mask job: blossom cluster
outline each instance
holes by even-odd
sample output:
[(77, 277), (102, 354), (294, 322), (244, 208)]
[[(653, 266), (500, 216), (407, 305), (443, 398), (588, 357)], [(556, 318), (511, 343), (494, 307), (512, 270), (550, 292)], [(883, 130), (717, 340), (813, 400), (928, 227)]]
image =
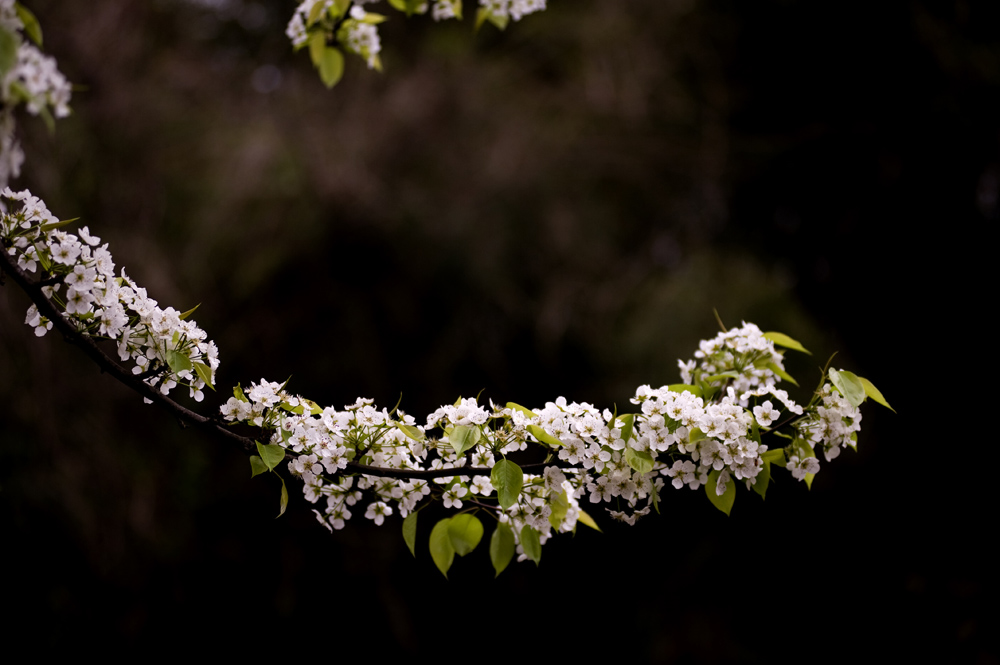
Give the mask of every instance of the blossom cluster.
[(6, 187), (10, 180), (18, 176), (25, 156), (14, 135), (16, 127), (14, 113), (17, 107), (23, 104), (31, 115), (41, 115), (51, 123), (52, 117), (61, 118), (68, 115), (71, 86), (58, 68), (54, 59), (41, 53), (37, 47), (24, 39), (21, 32), (26, 30), (24, 17), (31, 16), (15, 0), (0, 0), (0, 188)]
[[(680, 364), (685, 383), (657, 388), (641, 385), (630, 400), (639, 410), (625, 415), (560, 398), (532, 410), (510, 402), (504, 406), (464, 398), (435, 410), (421, 425), (410, 415), (375, 407), (370, 399), (361, 399), (339, 411), (288, 393), (283, 385), (263, 380), (244, 392), (240, 387), (222, 408), (224, 419), (260, 428), (291, 457), (287, 470), (302, 480), (305, 500), (322, 506), (315, 515), (328, 529), (340, 529), (357, 511), (379, 524), (396, 512), (404, 517), (431, 501), (441, 501), (448, 510), (484, 510), (511, 528), (523, 559), (527, 557), (517, 535), (527, 525), (536, 531), (542, 544), (554, 533), (574, 530), (585, 505), (603, 506), (613, 518), (632, 524), (658, 507), (661, 491), (668, 483), (675, 488), (704, 489), (712, 496), (723, 497), (738, 482), (763, 494), (773, 465), (784, 466), (800, 481), (820, 470), (813, 448), (822, 450), (830, 461), (844, 445), (855, 445), (860, 412), (827, 382), (805, 408), (776, 386), (785, 374), (782, 352), (756, 325), (746, 323), (701, 343), (694, 359)], [(555, 459), (539, 473), (522, 473), (519, 496), (504, 507), (488, 473), (499, 461), (539, 446)], [(442, 472), (431, 479), (367, 475), (351, 462), (384, 470)], [(788, 446), (770, 448), (762, 438), (782, 416), (788, 417)]]
[[(119, 278), (114, 276), (115, 265), (108, 247), (84, 225), (75, 235), (61, 229), (67, 224), (56, 219), (42, 201), (27, 191), (15, 192), (6, 187), (0, 193), (0, 247), (16, 260), (20, 270), (39, 275), (43, 294), (79, 332), (92, 337), (116, 341), (120, 360), (134, 362), (132, 372), (165, 395), (178, 384), (187, 386), (191, 397), (200, 402), (204, 397), (203, 388), (214, 383), (215, 371), (219, 364), (217, 347), (195, 323), (171, 307), (163, 308), (121, 270)], [(52, 328), (53, 322), (41, 314), (35, 304), (27, 311), (26, 322), (41, 337)]]
[[(366, 11), (365, 6), (379, 0), (303, 0), (295, 9), (284, 32), (296, 50), (309, 47), (314, 63), (320, 70), (321, 76), (327, 85), (334, 85), (339, 78), (342, 67), (339, 47), (364, 59), (369, 68), (380, 69), (381, 40), (376, 26), (387, 18), (383, 15)], [(546, 9), (546, 0), (479, 0), (480, 7), (476, 19), (477, 27), (487, 20), (502, 30), (510, 20), (517, 21), (527, 15)], [(429, 9), (435, 21), (462, 18), (462, 0), (388, 0), (392, 7), (409, 15), (427, 13)]]

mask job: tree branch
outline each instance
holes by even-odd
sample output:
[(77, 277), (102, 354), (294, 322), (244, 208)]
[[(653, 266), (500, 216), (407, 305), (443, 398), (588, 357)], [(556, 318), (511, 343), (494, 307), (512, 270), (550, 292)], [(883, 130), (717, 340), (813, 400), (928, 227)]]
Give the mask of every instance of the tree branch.
[[(9, 275), (16, 284), (21, 287), (36, 306), (40, 314), (52, 322), (55, 329), (62, 333), (66, 341), (77, 346), (97, 364), (99, 368), (142, 396), (165, 409), (184, 423), (188, 423), (239, 446), (247, 453), (256, 454), (256, 440), (238, 434), (219, 421), (200, 414), (177, 403), (142, 380), (157, 373), (163, 368), (135, 375), (125, 369), (106, 353), (89, 337), (76, 328), (43, 293), (42, 288), (49, 280), (35, 282), (17, 264), (13, 256), (8, 253), (7, 248), (0, 248), (0, 279), (4, 273)], [(493, 470), (488, 467), (460, 467), (449, 469), (411, 470), (372, 466), (348, 462), (346, 471), (370, 476), (403, 479), (429, 479), (447, 476), (490, 476)], [(577, 467), (554, 460), (550, 463), (535, 463), (522, 466), (522, 470), (528, 473), (535, 471), (541, 473), (547, 465), (570, 469)]]

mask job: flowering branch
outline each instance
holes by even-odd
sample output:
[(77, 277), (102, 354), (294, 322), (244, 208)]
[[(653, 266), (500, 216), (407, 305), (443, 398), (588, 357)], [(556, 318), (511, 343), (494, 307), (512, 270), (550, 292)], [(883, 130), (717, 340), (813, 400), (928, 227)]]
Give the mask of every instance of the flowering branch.
[[(123, 384), (187, 422), (240, 446), (250, 454), (252, 475), (277, 471), (280, 464), (301, 481), (305, 500), (326, 505), (313, 513), (330, 530), (344, 528), (358, 502), (368, 497), (365, 517), (380, 525), (397, 510), (403, 518), (403, 540), (414, 551), (419, 510), (437, 501), (456, 513), (435, 523), (428, 544), (434, 563), (445, 576), (455, 558), (473, 551), (485, 532), (477, 513), (484, 511), (499, 520), (490, 541), (490, 556), (498, 575), (515, 558), (540, 562), (542, 545), (555, 534), (575, 531), (579, 523), (599, 528), (580, 503), (604, 507), (612, 518), (631, 524), (660, 507), (660, 492), (668, 482), (676, 489), (703, 490), (712, 505), (729, 515), (740, 485), (764, 498), (774, 467), (783, 467), (808, 486), (820, 468), (819, 453), (831, 462), (847, 447), (856, 448), (861, 419), (860, 405), (869, 398), (890, 407), (872, 383), (846, 370), (824, 369), (818, 387), (804, 407), (777, 385), (795, 380), (784, 370), (785, 351), (809, 352), (795, 339), (745, 323), (701, 342), (692, 360), (678, 361), (682, 383), (655, 388), (639, 385), (630, 401), (637, 408), (626, 414), (559, 398), (538, 409), (462, 398), (436, 410), (421, 424), (403, 411), (380, 409), (363, 397), (339, 410), (290, 393), (283, 384), (262, 380), (245, 390), (238, 384), (220, 411), (222, 419), (204, 416), (167, 396), (180, 385), (196, 403), (204, 400), (206, 387), (214, 391), (220, 352), (186, 312), (162, 307), (121, 270), (117, 278), (110, 250), (84, 226), (74, 235), (31, 192), (0, 188), (0, 281), (6, 273), (33, 301), (24, 321), (41, 337), (54, 328)], [(31, 16), (12, 0), (0, 0), (0, 130), (13, 125), (13, 110), (23, 103), (31, 113), (67, 112), (68, 88), (51, 61), (23, 42), (21, 30), (31, 33)], [(341, 43), (377, 64), (378, 39), (373, 26), (384, 18), (364, 11), (358, 0), (307, 0), (297, 10), (288, 30), (294, 41), (304, 37), (329, 86), (333, 43)], [(544, 0), (480, 0), (488, 20), (544, 8)], [(0, 133), (0, 186), (21, 165), (10, 134)], [(119, 361), (135, 363), (127, 370), (97, 344), (97, 339), (116, 343)], [(390, 0), (393, 6), (409, 13), (426, 11), (426, 4)], [(435, 0), (435, 18), (441, 7), (461, 8), (459, 0)], [(22, 94), (16, 82), (43, 83)], [(239, 435), (231, 426), (248, 427), (256, 436)], [(289, 496), (282, 478), (281, 513)], [(364, 33), (369, 45), (350, 45)], [(517, 464), (525, 456), (543, 461)]]

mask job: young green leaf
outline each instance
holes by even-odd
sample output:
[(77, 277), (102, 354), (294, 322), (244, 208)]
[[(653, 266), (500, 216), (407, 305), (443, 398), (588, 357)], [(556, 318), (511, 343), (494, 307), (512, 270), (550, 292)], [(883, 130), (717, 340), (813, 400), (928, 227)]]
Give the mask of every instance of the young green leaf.
[(480, 520), (472, 514), (465, 513), (453, 516), (448, 526), (448, 534), (455, 553), (463, 557), (475, 549), (483, 535), (484, 529)]
[(630, 467), (642, 474), (648, 473), (652, 470), (654, 463), (652, 456), (648, 452), (635, 450), (630, 446), (626, 446), (625, 451), (625, 458)]
[(214, 391), (215, 389), (211, 381), (211, 368), (206, 364), (199, 362), (193, 363), (197, 376), (206, 384), (206, 386)]
[(269, 470), (262, 460), (258, 455), (250, 455), (250, 461), (252, 470), (252, 474), (251, 478), (266, 472)]
[(523, 483), (523, 472), (518, 465), (505, 458), (495, 464), (491, 472), (491, 483), (497, 492), (497, 498), (504, 511), (517, 502)]
[(774, 374), (798, 387), (799, 385), (795, 379), (775, 363), (773, 362), (769, 362), (764, 366), (771, 370)]
[(679, 393), (686, 391), (697, 397), (703, 397), (703, 391), (699, 386), (686, 384), (672, 384), (668, 386), (668, 390)]
[(519, 411), (529, 418), (534, 418), (538, 417), (536, 413), (518, 404), (511, 402), (506, 403), (506, 408), (514, 410)]
[(621, 439), (627, 443), (632, 438), (635, 414), (623, 414), (616, 419), (622, 421), (621, 432)]
[(781, 467), (786, 467), (786, 460), (785, 453), (783, 448), (778, 448), (769, 450), (762, 455), (761, 457), (764, 462), (777, 465)]
[(813, 354), (803, 347), (801, 343), (785, 334), (778, 332), (764, 332), (764, 337), (772, 342), (776, 345), (792, 349), (811, 355)]
[(289, 497), (285, 483), (283, 478), (279, 474), (278, 476), (281, 481), (282, 485), (281, 489), (280, 506), (280, 510), (278, 516), (275, 518), (281, 517), (285, 513), (287, 506)]
[(718, 481), (721, 471), (713, 470), (709, 475), (708, 482), (705, 486), (705, 492), (712, 504), (729, 517), (735, 498), (736, 492), (735, 481), (731, 477), (727, 484), (726, 489), (723, 495), (719, 496), (716, 491)]
[(423, 431), (416, 427), (411, 425), (400, 424), (396, 426), (408, 437), (416, 441), (424, 440), (426, 437)]
[(285, 457), (285, 449), (281, 446), (277, 444), (263, 444), (255, 441), (261, 459), (268, 469), (272, 471)]
[(550, 503), (551, 511), (548, 520), (554, 529), (558, 529), (564, 520), (570, 506), (567, 494), (565, 490), (557, 495), (550, 495)]
[(880, 391), (867, 379), (863, 377), (858, 377), (864, 388), (865, 394), (876, 402), (886, 407), (895, 413), (895, 411), (885, 399)]
[(590, 515), (585, 512), (584, 510), (580, 509), (579, 511), (578, 522), (583, 524), (599, 532), (602, 532), (597, 524)]
[(865, 387), (858, 377), (849, 371), (843, 370), (839, 371), (831, 368), (828, 374), (833, 385), (838, 389), (845, 399), (855, 407), (859, 407), (866, 397)]
[(417, 519), (418, 513), (415, 511), (409, 513), (403, 522), (402, 531), (404, 541), (415, 558), (416, 535), (417, 527)]
[(498, 525), (491, 538), (490, 547), (490, 557), (497, 576), (507, 567), (512, 559), (515, 552), (515, 542), (513, 532), (509, 525), (501, 522)]
[(454, 559), (455, 551), (452, 545), (449, 533), (449, 528), (450, 518), (445, 518), (438, 522), (434, 527), (431, 533), (429, 543), (429, 551), (436, 566), (447, 579), (447, 573), (451, 566)]
[(752, 486), (753, 490), (757, 493), (764, 499), (770, 480), (770, 464), (765, 458), (762, 468), (757, 475)]
[(166, 354), (167, 363), (173, 373), (178, 373), (182, 371), (190, 371), (193, 367), (193, 366), (188, 356), (176, 350), (168, 350)]
[(17, 52), (19, 44), (19, 40), (15, 33), (4, 28), (0, 28), (0, 77), (4, 76), (17, 64)]
[(234, 397), (239, 401), (244, 402), (249, 402), (248, 398), (247, 398), (239, 384), (236, 385), (233, 390)]
[(323, 52), (326, 47), (326, 37), (325, 32), (321, 30), (317, 30), (310, 34), (308, 43), (310, 55), (313, 65), (319, 69), (323, 58)]
[(541, 546), (539, 538), (539, 532), (531, 526), (525, 525), (520, 532), (520, 541), (526, 555), (529, 559), (536, 563), (536, 567), (540, 563), (541, 551)]
[(15, 8), (17, 14), (24, 26), (24, 31), (29, 37), (38, 47), (42, 47), (43, 43), (43, 38), (40, 25), (34, 14), (17, 1)]
[(178, 318), (181, 320), (185, 320), (189, 317), (199, 308), (201, 303), (199, 303), (194, 307), (180, 314)]
[(327, 88), (332, 88), (342, 78), (344, 67), (344, 57), (342, 52), (338, 48), (332, 47), (326, 47), (321, 56), (321, 60), (318, 66), (321, 80), (325, 84)]
[(551, 446), (561, 446), (563, 445), (561, 441), (548, 433), (542, 428), (536, 425), (528, 425), (527, 429), (539, 442), (547, 444)]
[(448, 436), (449, 442), (459, 457), (475, 445), (479, 441), (481, 434), (479, 429), (461, 425), (454, 427)]

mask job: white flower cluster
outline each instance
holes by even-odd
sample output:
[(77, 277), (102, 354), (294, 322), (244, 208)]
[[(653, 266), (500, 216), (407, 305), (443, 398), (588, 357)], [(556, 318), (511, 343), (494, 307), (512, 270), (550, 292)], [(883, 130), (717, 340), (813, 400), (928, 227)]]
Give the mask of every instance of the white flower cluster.
[[(619, 414), (559, 398), (534, 411), (515, 404), (482, 406), (474, 399), (463, 399), (432, 412), (421, 427), (409, 415), (377, 408), (365, 398), (339, 411), (287, 393), (282, 385), (261, 380), (246, 393), (238, 388), (221, 411), (226, 419), (270, 430), (270, 442), (293, 454), (288, 469), (303, 480), (305, 498), (313, 504), (325, 498), (326, 509), (315, 511), (319, 520), (330, 529), (341, 529), (359, 500), (368, 504), (364, 516), (379, 523), (397, 510), (404, 518), (426, 498), (442, 501), (446, 508), (459, 510), (470, 501), (512, 526), (522, 560), (527, 557), (517, 535), (525, 525), (535, 528), (542, 544), (556, 531), (572, 531), (582, 514), (579, 503), (585, 496), (591, 504), (610, 504), (607, 509), (613, 518), (632, 524), (658, 506), (660, 489), (668, 482), (677, 489), (706, 487), (716, 496), (725, 495), (731, 482), (742, 481), (751, 489), (770, 462), (785, 467), (800, 481), (820, 469), (811, 449), (819, 445), (831, 460), (842, 445), (855, 442), (860, 415), (829, 383), (809, 407), (803, 408), (775, 385), (782, 379), (769, 365), (783, 373), (782, 356), (756, 325), (746, 323), (701, 344), (695, 360), (680, 365), (691, 385), (639, 387), (630, 402), (640, 407), (637, 413)], [(523, 474), (523, 486), (515, 502), (504, 510), (497, 503), (498, 495), (488, 475), (460, 475), (462, 467), (493, 468), (500, 458), (528, 449), (529, 444), (546, 447), (559, 458), (540, 475)], [(403, 480), (347, 471), (349, 461), (394, 470), (441, 470), (441, 475), (427, 480)], [(792, 414), (790, 446), (771, 450), (760, 438), (781, 415), (781, 409)], [(751, 406), (749, 400), (765, 396), (773, 398)]]
[(70, 84), (58, 70), (54, 59), (44, 55), (33, 45), (25, 41), (21, 33), (25, 27), (17, 12), (14, 0), (0, 0), (0, 51), (9, 47), (13, 61), (8, 69), (0, 69), (0, 188), (6, 187), (10, 180), (19, 176), (24, 154), (14, 136), (16, 126), (13, 113), (19, 105), (25, 104), (28, 112), (34, 115), (42, 114), (51, 120), (51, 114), (60, 119), (68, 115), (71, 92)]
[(529, 14), (546, 9), (546, 0), (479, 0), (479, 4), (494, 17), (501, 19), (509, 18), (516, 21)]
[[(460, 469), (470, 462), (478, 468), (492, 468), (497, 456), (516, 452), (527, 447), (527, 419), (512, 417), (512, 411), (492, 405), (487, 410), (473, 399), (463, 399), (454, 405), (442, 407), (429, 416), (427, 426), (418, 426), (412, 416), (373, 407), (372, 400), (362, 398), (340, 411), (330, 407), (322, 409), (313, 402), (286, 393), (281, 385), (263, 380), (252, 385), (248, 391), (238, 390), (221, 409), (224, 418), (274, 430), (269, 441), (295, 454), (287, 469), (304, 481), (303, 496), (312, 503), (325, 499), (325, 509), (315, 511), (319, 520), (330, 529), (341, 529), (352, 516), (352, 507), (369, 491), (365, 516), (379, 524), (396, 511), (405, 518), (428, 495), (443, 502), (445, 507), (458, 510), (468, 503), (495, 495), (489, 476), (460, 476)], [(514, 527), (515, 539), (524, 525), (534, 526), (542, 543), (555, 531), (573, 531), (579, 516), (578, 498), (582, 492), (584, 471), (570, 472), (573, 481), (553, 465), (542, 475), (523, 474), (523, 488), (516, 503), (504, 512), (497, 506), (484, 506), (497, 511), (498, 519)], [(406, 480), (357, 474), (357, 478), (343, 475), (349, 460), (386, 469), (441, 470), (441, 475), (428, 480), (418, 479)], [(479, 442), (466, 453), (458, 454), (459, 437), (472, 436)], [(426, 432), (439, 427), (445, 432), (440, 439), (428, 439)], [(495, 427), (486, 426), (490, 420), (499, 424)]]
[[(45, 283), (42, 292), (79, 331), (91, 336), (117, 341), (120, 360), (134, 360), (133, 374), (146, 374), (144, 380), (165, 395), (179, 383), (188, 387), (191, 397), (201, 402), (205, 385), (214, 383), (214, 373), (219, 364), (217, 347), (197, 325), (172, 308), (163, 309), (122, 271), (119, 278), (114, 277), (114, 262), (106, 244), (84, 227), (76, 234), (61, 231), (62, 224), (51, 214), (43, 202), (28, 191), (14, 192), (8, 188), (0, 191), (0, 243), (26, 273), (39, 273)], [(52, 328), (52, 323), (32, 304), (25, 319), (40, 337)]]
[[(325, 35), (324, 44), (335, 36), (341, 47), (362, 57), (370, 68), (380, 69), (379, 54), (381, 50), (381, 42), (376, 25), (386, 19), (383, 15), (367, 13), (364, 6), (378, 0), (354, 0), (350, 3), (336, 3), (332, 0), (303, 0), (295, 9), (284, 32), (296, 50), (303, 48), (310, 43), (311, 37), (321, 30)], [(546, 0), (479, 0), (480, 12), (477, 21), (488, 20), (503, 29), (509, 20), (517, 21), (526, 15), (546, 9)], [(430, 6), (432, 17), (437, 21), (462, 18), (462, 0), (431, 0), (414, 3), (405, 1), (401, 4), (394, 1), (393, 6), (408, 13), (425, 14)]]
[(375, 68), (378, 61), (378, 55), (381, 50), (381, 41), (375, 24), (365, 21), (366, 13), (361, 7), (356, 6), (351, 9), (351, 19), (344, 22), (344, 28), (345, 34), (343, 43), (346, 49), (355, 53), (365, 59), (369, 68)]
[(857, 441), (857, 434), (860, 430), (861, 414), (860, 409), (854, 406), (837, 391), (831, 383), (826, 383), (821, 390), (822, 405), (817, 407), (814, 413), (810, 413), (809, 418), (797, 424), (800, 435), (812, 448), (819, 446), (828, 462), (839, 456), (841, 449), (849, 445), (855, 448)]
[(27, 111), (36, 116), (45, 108), (51, 108), (56, 118), (62, 118), (68, 116), (70, 112), (69, 105), (71, 90), (70, 84), (58, 69), (54, 58), (44, 55), (33, 45), (23, 42), (18, 49), (16, 66), (5, 76), (3, 83), (3, 96), (6, 101), (15, 95), (20, 96), (26, 103)]
[[(774, 348), (774, 343), (767, 339), (758, 326), (744, 323), (742, 327), (723, 332), (709, 340), (702, 340), (694, 356), (698, 360), (678, 361), (683, 381), (686, 385), (708, 377), (733, 378), (732, 387), (738, 394), (760, 388), (769, 389), (779, 379), (779, 373), (784, 371), (782, 355)], [(741, 395), (740, 404), (746, 406), (746, 395)]]
[(23, 23), (17, 14), (14, 0), (0, 0), (0, 29), (5, 29), (9, 31), (14, 31), (23, 29)]

